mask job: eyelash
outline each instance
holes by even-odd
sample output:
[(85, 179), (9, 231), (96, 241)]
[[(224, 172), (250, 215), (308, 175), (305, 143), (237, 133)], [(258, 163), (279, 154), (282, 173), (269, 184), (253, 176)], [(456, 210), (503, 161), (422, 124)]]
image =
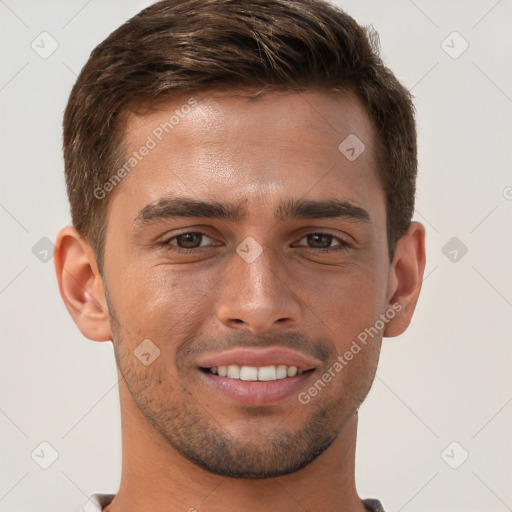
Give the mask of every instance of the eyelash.
[[(180, 236), (188, 234), (197, 234), (211, 238), (208, 234), (200, 231), (188, 231), (186, 232), (180, 233), (164, 240), (159, 244), (164, 247), (164, 248), (179, 254), (193, 254), (197, 252), (207, 252), (217, 246), (195, 247), (197, 248), (185, 249), (170, 243)], [(321, 254), (327, 254), (342, 251), (352, 247), (352, 244), (343, 238), (337, 237), (329, 233), (319, 232), (306, 233), (300, 240), (301, 240), (311, 235), (322, 235), (330, 237), (339, 242), (339, 245), (332, 248), (324, 248), (322, 249), (303, 246), (310, 251)]]

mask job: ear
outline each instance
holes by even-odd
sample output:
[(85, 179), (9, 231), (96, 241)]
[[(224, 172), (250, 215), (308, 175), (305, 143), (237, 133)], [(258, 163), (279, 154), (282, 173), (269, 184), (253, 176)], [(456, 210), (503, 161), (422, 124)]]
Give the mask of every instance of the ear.
[(391, 267), (388, 285), (387, 311), (393, 310), (395, 314), (386, 325), (384, 332), (384, 337), (393, 337), (402, 334), (409, 325), (420, 293), (424, 272), (426, 259), (425, 252), (425, 228), (420, 222), (412, 222), (407, 232), (398, 240), (393, 261)]
[(68, 226), (60, 230), (56, 238), (54, 254), (54, 261), (60, 293), (66, 307), (82, 334), (89, 339), (96, 341), (107, 341), (112, 339), (110, 324), (103, 282), (98, 269), (93, 249), (80, 235), (74, 227)]

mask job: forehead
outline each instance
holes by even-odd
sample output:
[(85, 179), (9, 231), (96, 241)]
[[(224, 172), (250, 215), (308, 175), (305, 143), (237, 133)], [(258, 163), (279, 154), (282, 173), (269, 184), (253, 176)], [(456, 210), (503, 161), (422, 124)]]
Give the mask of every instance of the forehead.
[(266, 93), (254, 97), (250, 92), (233, 90), (184, 94), (164, 102), (150, 111), (131, 113), (127, 118), (125, 129), (126, 157), (131, 158), (145, 146), (152, 149), (147, 150), (116, 190), (116, 202), (121, 202), (133, 216), (147, 204), (169, 195), (194, 198), (234, 201), (244, 198), (251, 204), (268, 207), (275, 195), (316, 199), (328, 196), (350, 201), (355, 204), (367, 203), (380, 187), (377, 175), (373, 126), (359, 100), (352, 93), (330, 94), (319, 92), (292, 93), (283, 91)]

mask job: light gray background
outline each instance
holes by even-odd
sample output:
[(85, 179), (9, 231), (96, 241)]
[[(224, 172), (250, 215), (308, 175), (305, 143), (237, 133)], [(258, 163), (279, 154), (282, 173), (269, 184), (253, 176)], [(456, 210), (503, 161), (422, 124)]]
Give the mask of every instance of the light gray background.
[[(420, 168), (416, 217), (428, 228), (428, 262), (423, 290), (411, 328), (399, 338), (384, 340), (381, 360), (372, 390), (361, 409), (356, 468), (359, 495), (381, 499), (387, 511), (512, 511), (512, 438), (511, 333), (512, 321), (512, 174), (511, 170), (512, 78), (512, 6), (510, 1), (351, 0), (339, 3), (362, 24), (374, 26), (380, 34), (383, 58), (416, 97)], [(61, 153), (61, 118), (71, 87), (92, 49), (115, 28), (150, 2), (111, 0), (28, 1), (0, 0), (0, 159), (1, 163), (0, 220), (2, 237), (0, 287), (1, 348), (0, 369), (0, 511), (73, 511), (79, 509), (93, 492), (117, 492), (121, 466), (119, 400), (112, 344), (91, 342), (81, 335), (59, 298), (52, 258), (44, 264), (44, 245), (37, 245), (44, 236), (53, 241), (58, 229), (69, 223)], [(59, 43), (55, 52), (44, 60), (31, 46), (32, 41), (49, 51), (52, 42), (43, 30)], [(39, 444), (46, 440), (59, 455), (47, 470), (37, 465), (50, 462), (51, 450)], [(470, 45), (467, 50), (455, 59), (465, 43), (454, 30)], [(459, 245), (442, 249), (455, 236)], [(456, 470), (451, 467), (460, 464), (467, 450), (469, 457)], [(460, 242), (469, 249), (462, 256)]]

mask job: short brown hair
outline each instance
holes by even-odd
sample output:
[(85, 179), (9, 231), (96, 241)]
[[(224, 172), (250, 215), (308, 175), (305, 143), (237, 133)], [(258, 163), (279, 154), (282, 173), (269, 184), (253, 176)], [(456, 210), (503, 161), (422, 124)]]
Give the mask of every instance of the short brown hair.
[(94, 248), (101, 272), (103, 256), (107, 205), (111, 195), (99, 200), (93, 192), (110, 179), (123, 160), (123, 117), (132, 106), (192, 91), (231, 87), (252, 89), (256, 87), (297, 91), (312, 89), (333, 92), (348, 89), (356, 93), (373, 122), (377, 135), (374, 145), (386, 201), (389, 254), (392, 260), (397, 240), (407, 231), (413, 215), (417, 166), (416, 132), (412, 96), (383, 63), (379, 55), (378, 35), (371, 29), (363, 27), (339, 8), (322, 0), (164, 0), (146, 8), (117, 29), (94, 49), (73, 87), (64, 115), (63, 143), (66, 181), (73, 225)]

